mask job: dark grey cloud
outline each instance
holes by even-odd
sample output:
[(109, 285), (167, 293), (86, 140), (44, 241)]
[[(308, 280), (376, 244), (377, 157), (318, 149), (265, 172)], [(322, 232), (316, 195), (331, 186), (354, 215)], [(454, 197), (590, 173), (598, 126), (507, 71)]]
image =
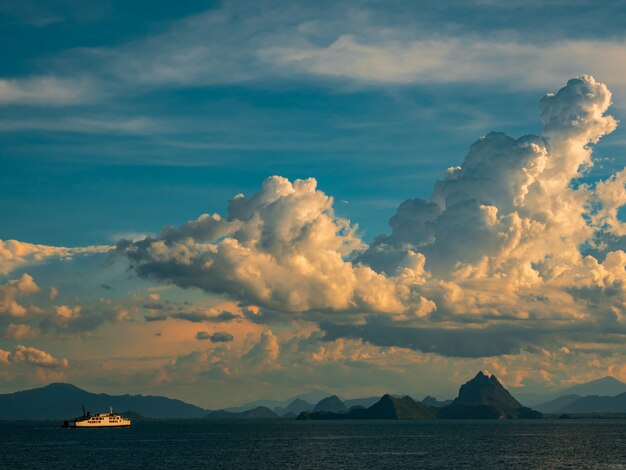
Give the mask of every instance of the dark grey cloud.
[(238, 318), (238, 315), (228, 311), (224, 311), (215, 317), (215, 321), (222, 322), (230, 321), (236, 318)]
[(197, 323), (208, 321), (211, 317), (204, 313), (198, 312), (178, 312), (170, 315), (171, 318), (188, 321), (190, 322)]
[(157, 314), (153, 314), (145, 315), (144, 317), (145, 321), (149, 322), (162, 321), (166, 320), (168, 317), (168, 315), (164, 313), (159, 313)]
[(324, 340), (331, 341), (341, 338), (361, 339), (375, 345), (385, 347), (402, 347), (429, 353), (434, 353), (450, 357), (465, 357), (472, 358), (496, 356), (507, 354), (518, 354), (523, 351), (529, 351), (545, 346), (564, 346), (573, 341), (597, 341), (603, 343), (613, 343), (626, 340), (626, 327), (618, 325), (602, 327), (589, 323), (580, 324), (536, 323), (527, 326), (504, 324), (487, 326), (482, 328), (464, 328), (460, 327), (446, 328), (434, 326), (415, 327), (403, 322), (393, 322), (383, 316), (368, 317), (364, 324), (335, 324), (323, 321), (320, 326), (325, 333)]
[(50, 332), (76, 334), (91, 332), (97, 329), (106, 323), (114, 323), (118, 321), (118, 314), (114, 310), (105, 308), (101, 309), (87, 309), (81, 310), (80, 315), (74, 318), (64, 318), (57, 315), (49, 315), (42, 320), (38, 325), (41, 330), (45, 332)]
[(229, 342), (233, 341), (234, 337), (230, 334), (226, 332), (216, 332), (212, 334), (205, 331), (198, 331), (196, 335), (196, 340), (209, 340), (213, 343), (220, 343)]
[(214, 323), (228, 322), (241, 317), (229, 311), (223, 311), (216, 315), (197, 311), (180, 311), (172, 313), (167, 313), (174, 308), (171, 306), (165, 306), (157, 304), (150, 304), (143, 307), (151, 309), (153, 312), (144, 316), (145, 321), (151, 322), (156, 321), (163, 321), (168, 318), (172, 318), (197, 323), (207, 322)]
[(155, 302), (154, 302), (143, 305), (143, 308), (151, 310), (171, 310), (171, 307), (165, 305), (161, 303)]

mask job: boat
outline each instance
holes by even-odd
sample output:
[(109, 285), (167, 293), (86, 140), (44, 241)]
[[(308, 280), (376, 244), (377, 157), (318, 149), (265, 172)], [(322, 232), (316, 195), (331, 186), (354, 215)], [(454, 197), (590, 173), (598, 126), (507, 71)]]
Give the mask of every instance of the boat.
[(83, 415), (73, 419), (64, 421), (62, 427), (67, 428), (129, 428), (132, 421), (114, 412), (110, 406), (109, 413), (100, 413), (93, 415), (88, 411), (86, 413), (83, 405)]

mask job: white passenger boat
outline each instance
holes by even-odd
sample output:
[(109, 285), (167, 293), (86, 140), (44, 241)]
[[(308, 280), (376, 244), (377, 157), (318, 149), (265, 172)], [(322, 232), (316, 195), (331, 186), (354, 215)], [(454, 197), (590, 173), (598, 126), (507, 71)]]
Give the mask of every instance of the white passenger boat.
[(89, 411), (86, 413), (83, 406), (83, 415), (72, 420), (65, 420), (62, 427), (71, 428), (101, 428), (124, 427), (130, 427), (131, 423), (130, 419), (125, 418), (117, 413), (113, 413), (112, 408), (109, 408), (109, 413), (99, 413), (92, 416)]

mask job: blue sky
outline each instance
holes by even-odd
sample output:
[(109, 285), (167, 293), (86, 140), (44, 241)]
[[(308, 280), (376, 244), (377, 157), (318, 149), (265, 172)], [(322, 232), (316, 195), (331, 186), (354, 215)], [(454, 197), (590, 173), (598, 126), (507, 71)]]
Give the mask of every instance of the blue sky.
[[(251, 58), (255, 51), (301, 43), (326, 45), (349, 33), (369, 44), (387, 41), (451, 40), (548, 46), (564, 41), (619, 41), (625, 13), (619, 2), (604, 2), (600, 8), (587, 2), (556, 2), (547, 8), (542, 2), (453, 2), (329, 3), (327, 8), (309, 8), (305, 4), (272, 2), (152, 2), (148, 4), (115, 2), (7, 2), (1, 8), (4, 50), (0, 73), (7, 79), (19, 81), (53, 77), (62, 90), (83, 90), (75, 97), (6, 100), (0, 110), (0, 153), (5, 171), (1, 174), (0, 200), (4, 221), (0, 237), (50, 244), (79, 245), (109, 242), (118, 233), (157, 231), (165, 220), (178, 224), (206, 211), (222, 211), (226, 200), (239, 192), (250, 193), (266, 177), (276, 173), (290, 178), (317, 177), (321, 188), (341, 202), (336, 210), (359, 224), (367, 239), (387, 230), (386, 222), (399, 202), (409, 197), (427, 197), (433, 181), (464, 157), (468, 143), (491, 130), (501, 130), (515, 136), (538, 131), (537, 100), (546, 90), (557, 88), (574, 67), (576, 75), (589, 71), (564, 63), (541, 80), (542, 71), (523, 67), (523, 52), (514, 72), (498, 76), (498, 67), (474, 78), (479, 62), (457, 71), (452, 62), (443, 77), (418, 76), (396, 83), (394, 77), (335, 76), (293, 69), (283, 70)], [(598, 153), (613, 159), (625, 136), (619, 131), (608, 138)], [(614, 114), (619, 118), (623, 97), (616, 95)], [(613, 89), (611, 81), (621, 79), (607, 74), (600, 77)], [(134, 68), (143, 66), (146, 76), (138, 79)], [(159, 67), (178, 67), (179, 76)]]
[[(264, 395), (297, 393), (320, 386), (344, 394), (384, 392), (375, 374), (386, 378), (395, 391), (449, 394), (467, 368), (491, 368), (513, 387), (544, 390), (610, 373), (625, 379), (624, 350), (609, 345), (624, 334), (624, 204), (621, 200), (626, 131), (605, 115), (626, 120), (626, 5), (620, 1), (404, 1), (294, 2), (272, 1), (0, 1), (0, 241), (17, 240), (0, 254), (0, 364), (6, 351), (6, 389), (61, 379), (118, 391), (155, 391), (195, 401), (205, 400), (200, 386), (214, 386), (225, 393), (206, 406), (253, 398), (246, 374)], [(435, 377), (432, 391), (421, 388), (403, 375), (419, 367)], [(196, 339), (197, 330), (234, 335), (233, 344), (210, 345)], [(103, 339), (133, 334), (140, 337), (136, 350), (104, 346)], [(565, 88), (556, 105), (539, 104), (544, 94)], [(283, 361), (309, 364), (291, 376), (287, 367), (268, 366)], [(235, 324), (214, 320), (223, 310), (236, 314)], [(492, 131), (514, 136), (542, 135), (511, 143)], [(480, 346), (492, 332), (496, 341), (495, 353)], [(257, 273), (269, 284), (262, 286), (242, 274)], [(485, 328), (485, 336), (462, 333), (467, 328)], [(29, 361), (18, 345), (37, 348)], [(224, 260), (244, 244), (248, 254)], [(568, 84), (568, 79), (589, 74), (596, 78)], [(589, 132), (569, 129), (578, 118)], [(198, 219), (217, 212), (230, 220)], [(318, 186), (295, 182), (313, 177)], [(576, 369), (595, 360), (596, 368)], [(596, 257), (583, 258), (582, 246)], [(454, 211), (449, 200), (462, 200)], [(287, 238), (296, 229), (302, 237)]]

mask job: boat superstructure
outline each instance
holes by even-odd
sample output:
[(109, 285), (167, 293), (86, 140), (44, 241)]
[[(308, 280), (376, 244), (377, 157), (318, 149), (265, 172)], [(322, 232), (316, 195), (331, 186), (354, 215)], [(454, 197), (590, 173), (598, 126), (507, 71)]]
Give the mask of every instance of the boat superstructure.
[(123, 427), (130, 427), (131, 423), (130, 419), (125, 418), (117, 413), (113, 413), (112, 408), (109, 408), (109, 413), (99, 413), (92, 416), (90, 412), (86, 412), (83, 405), (83, 415), (72, 420), (65, 420), (62, 427), (71, 428), (100, 428)]

